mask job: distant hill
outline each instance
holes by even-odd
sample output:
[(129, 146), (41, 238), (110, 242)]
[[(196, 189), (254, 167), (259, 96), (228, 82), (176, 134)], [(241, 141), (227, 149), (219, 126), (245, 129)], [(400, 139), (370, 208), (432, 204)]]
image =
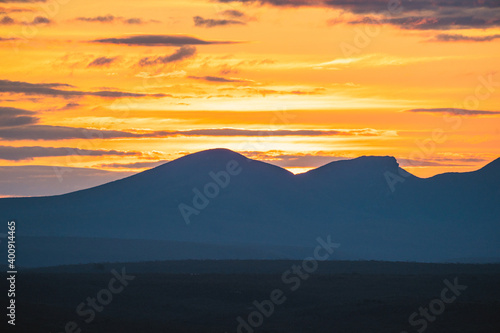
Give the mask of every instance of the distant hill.
[[(332, 241), (342, 244), (336, 253), (341, 259), (393, 260), (443, 262), (458, 259), (462, 262), (488, 261), (487, 258), (500, 258), (500, 158), (477, 171), (465, 173), (448, 173), (425, 179), (418, 178), (400, 168), (395, 158), (370, 156), (335, 162), (296, 176), (282, 168), (250, 159), (229, 150), (215, 149), (189, 155), (127, 178), (96, 187), (63, 195), (49, 197), (0, 199), (0, 220), (17, 219), (17, 234), (25, 244), (39, 244), (39, 253), (29, 245), (19, 247), (20, 258), (31, 266), (45, 266), (52, 253), (51, 264), (64, 264), (106, 261), (106, 253), (113, 253), (108, 260), (119, 261), (179, 259), (239, 259), (300, 258), (315, 246), (317, 237), (331, 236)], [(99, 255), (89, 247), (72, 248), (68, 243), (69, 237), (88, 240), (99, 239)], [(167, 247), (154, 252), (146, 240), (191, 245), (188, 257), (182, 247)], [(117, 241), (126, 239), (138, 242), (119, 253), (113, 252)], [(61, 253), (65, 253), (65, 260), (60, 259)], [(215, 247), (224, 250), (210, 251)]]

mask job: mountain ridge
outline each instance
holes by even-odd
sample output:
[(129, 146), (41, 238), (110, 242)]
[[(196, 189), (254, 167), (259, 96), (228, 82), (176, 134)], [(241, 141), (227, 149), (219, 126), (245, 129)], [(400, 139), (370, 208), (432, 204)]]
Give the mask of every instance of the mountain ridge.
[[(262, 161), (251, 159), (241, 154), (225, 148), (214, 148), (193, 153), (165, 163), (147, 170), (116, 180), (103, 184), (83, 189), (62, 194), (52, 195), (50, 196), (61, 196), (76, 192), (85, 191), (90, 189), (97, 188), (121, 181), (135, 176), (152, 172), (159, 172), (165, 169), (166, 165), (170, 166), (174, 162), (193, 162), (193, 159), (198, 158), (198, 163), (203, 159), (208, 160), (218, 158), (230, 158), (242, 161), (250, 161), (271, 167), (297, 177), (323, 172), (337, 172), (344, 167), (351, 169), (362, 168), (374, 167), (380, 170), (392, 172), (395, 174), (405, 174), (405, 177), (411, 178), (428, 179), (449, 174), (465, 174), (494, 169), (500, 170), (500, 157), (488, 163), (476, 170), (465, 172), (447, 172), (424, 178), (419, 177), (412, 174), (399, 166), (399, 164), (394, 156), (387, 155), (383, 156), (373, 155), (364, 155), (350, 159), (333, 161), (300, 174), (294, 174), (282, 167)], [(18, 197), (8, 198), (1, 198), (2, 199), (12, 199), (29, 198), (27, 197)], [(51, 197), (49, 196), (37, 196), (38, 198), (43, 197)]]
[[(488, 167), (469, 173), (443, 174), (439, 177), (421, 178), (413, 176), (402, 177), (390, 188), (385, 172), (399, 175), (402, 170), (394, 157), (365, 156), (352, 160), (334, 162), (302, 174), (294, 175), (285, 169), (260, 161), (256, 161), (226, 149), (216, 149), (192, 154), (120, 180), (95, 187), (58, 196), (27, 198), (12, 198), (0, 199), (0, 220), (18, 220), (18, 236), (66, 238), (72, 237), (158, 240), (217, 245), (228, 249), (234, 245), (248, 249), (250, 258), (255, 244), (283, 248), (313, 246), (316, 237), (331, 235), (334, 242), (342, 244), (341, 252), (344, 259), (443, 261), (453, 258), (474, 258), (500, 257), (500, 190), (500, 168), (497, 160)], [(172, 259), (176, 255), (159, 253), (150, 260)], [(93, 260), (89, 251), (87, 259)], [(124, 253), (124, 261), (130, 257)]]

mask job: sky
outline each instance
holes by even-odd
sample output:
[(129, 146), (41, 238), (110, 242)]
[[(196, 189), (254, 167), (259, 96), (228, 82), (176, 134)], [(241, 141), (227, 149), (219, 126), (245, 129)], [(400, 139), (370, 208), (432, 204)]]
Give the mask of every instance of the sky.
[(427, 177), (446, 172), (462, 172), (476, 170), (500, 156), (500, 2), (496, 0), (372, 0), (196, 0), (192, 1), (126, 0), (2, 0), (0, 4), (0, 184), (0, 196), (57, 194), (121, 178), (197, 151), (214, 148), (228, 148), (249, 157), (281, 166), (295, 173), (300, 173), (333, 161), (367, 155), (395, 156), (403, 168), (420, 177)]

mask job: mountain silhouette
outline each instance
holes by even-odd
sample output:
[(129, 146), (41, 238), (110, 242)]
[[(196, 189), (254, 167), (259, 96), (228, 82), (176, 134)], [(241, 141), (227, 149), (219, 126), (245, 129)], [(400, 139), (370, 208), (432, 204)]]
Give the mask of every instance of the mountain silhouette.
[(365, 156), (354, 159), (333, 162), (303, 174), (295, 175), (282, 168), (248, 158), (226, 149), (214, 149), (191, 154), (130, 177), (92, 188), (63, 195), (46, 197), (0, 199), (0, 220), (17, 220), (18, 251), (20, 263), (29, 266), (107, 261), (178, 259), (244, 259), (303, 258), (310, 255), (317, 238), (329, 235), (334, 242), (342, 244), (333, 257), (339, 259), (356, 259), (443, 262), (460, 258), (460, 262), (500, 259), (500, 158), (477, 171), (464, 173), (446, 173), (423, 180), (401, 169), (394, 157)]

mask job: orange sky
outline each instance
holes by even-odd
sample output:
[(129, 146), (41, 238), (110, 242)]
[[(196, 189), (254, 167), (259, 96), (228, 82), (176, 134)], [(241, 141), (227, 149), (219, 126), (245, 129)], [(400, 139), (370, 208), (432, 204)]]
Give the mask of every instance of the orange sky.
[(394, 155), (404, 168), (423, 178), (444, 172), (474, 170), (500, 156), (500, 61), (500, 4), (495, 1), (483, 1), (470, 6), (450, 7), (445, 0), (404, 2), (391, 12), (387, 5), (396, 1), (343, 1), (344, 5), (322, 1), (292, 0), (276, 2), (270, 0), (241, 2), (227, 0), (165, 1), (155, 0), (131, 1), (57, 0), (17, 2), (8, 0), (0, 3), (0, 100), (0, 166), (40, 165), (105, 169), (111, 171), (142, 171), (160, 161), (169, 160), (204, 149), (223, 147), (300, 172), (338, 159), (369, 155)]

